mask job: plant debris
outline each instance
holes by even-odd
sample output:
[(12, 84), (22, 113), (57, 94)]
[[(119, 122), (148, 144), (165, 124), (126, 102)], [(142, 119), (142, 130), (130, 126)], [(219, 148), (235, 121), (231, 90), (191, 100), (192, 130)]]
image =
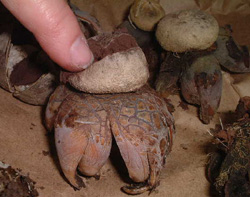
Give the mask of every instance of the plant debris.
[(16, 170), (14, 169), (10, 166), (1, 162), (0, 163), (0, 196), (3, 197), (33, 197), (40, 196), (35, 188), (35, 184), (36, 184), (33, 180), (28, 177), (30, 176), (25, 176), (21, 174), (21, 170)]
[(182, 101), (180, 101), (178, 107), (181, 107), (184, 111), (185, 109), (185, 111), (189, 109), (188, 104)]
[(211, 155), (207, 170), (207, 175), (209, 180), (213, 185), (216, 190), (222, 195), (228, 197), (241, 197), (250, 196), (250, 183), (249, 179), (250, 175), (250, 128), (249, 107), (250, 97), (243, 97), (240, 101), (236, 111), (236, 115), (245, 111), (241, 118), (237, 121), (228, 125), (227, 125), (215, 134), (216, 139), (220, 142), (218, 147), (218, 151)]

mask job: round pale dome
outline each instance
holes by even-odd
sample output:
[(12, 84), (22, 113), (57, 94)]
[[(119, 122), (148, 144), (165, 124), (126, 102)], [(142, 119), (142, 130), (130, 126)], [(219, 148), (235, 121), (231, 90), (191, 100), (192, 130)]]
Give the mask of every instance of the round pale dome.
[(200, 10), (184, 10), (176, 13), (169, 14), (162, 18), (158, 24), (156, 31), (156, 37), (161, 46), (166, 50), (174, 52), (182, 52), (194, 50), (203, 50), (209, 48), (216, 40), (218, 36), (219, 28), (218, 23), (214, 17)]

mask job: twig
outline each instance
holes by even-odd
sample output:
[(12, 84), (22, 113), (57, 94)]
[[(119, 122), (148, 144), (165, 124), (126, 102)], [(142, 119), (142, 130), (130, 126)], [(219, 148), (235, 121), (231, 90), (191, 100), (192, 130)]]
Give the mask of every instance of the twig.
[(224, 130), (223, 122), (222, 121), (220, 117), (219, 119), (222, 130)]
[(228, 146), (221, 141), (218, 137), (215, 137), (207, 128), (207, 132), (210, 133), (208, 134), (212, 136), (220, 143), (225, 147), (228, 149)]

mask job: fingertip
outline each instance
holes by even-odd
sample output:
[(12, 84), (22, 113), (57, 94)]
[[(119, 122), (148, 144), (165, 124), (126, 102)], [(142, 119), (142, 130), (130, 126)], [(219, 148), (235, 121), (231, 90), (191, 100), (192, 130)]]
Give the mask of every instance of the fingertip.
[(6, 6), (17, 18), (28, 29), (33, 33), (43, 49), (49, 55), (52, 60), (65, 69), (74, 72), (82, 70), (89, 66), (92, 62), (94, 58), (92, 53), (89, 48), (86, 40), (81, 30), (78, 22), (75, 16), (70, 8), (65, 1), (59, 0), (36, 0), (38, 1), (30, 0), (23, 1), (17, 0), (3, 0), (3, 2)]
[(89, 48), (86, 39), (82, 36), (77, 37), (70, 48), (70, 59), (71, 63), (70, 65), (66, 65), (66, 67), (65, 69), (73, 71), (79, 71), (85, 69), (90, 65), (91, 65), (94, 59), (94, 58), (93, 54)]

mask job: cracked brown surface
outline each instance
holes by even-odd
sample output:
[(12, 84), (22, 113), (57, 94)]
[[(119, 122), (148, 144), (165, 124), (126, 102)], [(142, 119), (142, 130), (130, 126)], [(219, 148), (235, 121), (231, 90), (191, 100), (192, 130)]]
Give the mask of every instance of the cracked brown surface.
[[(77, 167), (84, 174), (90, 176), (95, 176), (106, 162), (110, 153), (112, 137), (112, 133), (119, 148), (128, 170), (131, 179), (136, 182), (147, 182), (142, 189), (137, 186), (134, 189), (130, 187), (125, 188), (126, 191), (135, 193), (153, 189), (158, 185), (160, 172), (164, 165), (167, 154), (170, 152), (173, 142), (174, 128), (174, 124), (172, 116), (168, 110), (164, 100), (157, 96), (155, 92), (146, 86), (136, 92), (120, 94), (112, 94), (96, 95), (72, 92), (65, 98), (60, 96), (69, 91), (66, 87), (60, 86), (52, 96), (47, 107), (47, 122), (51, 125), (51, 120), (55, 120), (54, 124), (56, 144), (59, 158), (63, 172), (73, 186), (77, 188), (83, 186), (78, 180), (76, 172)], [(54, 110), (54, 106), (58, 106), (58, 102), (62, 102), (58, 110)]]

